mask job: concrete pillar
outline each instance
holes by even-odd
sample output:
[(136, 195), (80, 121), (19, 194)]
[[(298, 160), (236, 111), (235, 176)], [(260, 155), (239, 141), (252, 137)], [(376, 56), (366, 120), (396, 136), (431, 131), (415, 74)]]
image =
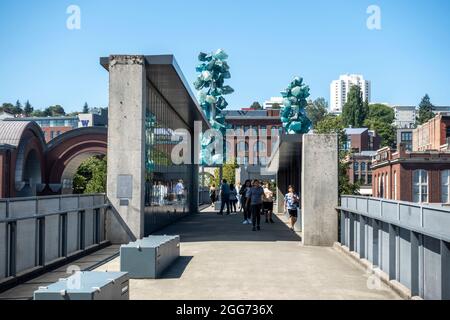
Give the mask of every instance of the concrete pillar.
[(145, 143), (144, 124), (148, 97), (145, 63), (145, 58), (141, 56), (111, 56), (109, 63), (109, 92), (108, 153), (107, 195), (114, 209), (121, 219), (110, 219), (108, 225), (108, 239), (114, 243), (125, 243), (129, 241), (130, 237), (123, 225), (124, 222), (134, 237), (139, 238), (144, 237), (144, 204), (145, 182)]
[(308, 134), (303, 136), (302, 169), (302, 192), (301, 197), (303, 221), (302, 220), (303, 240), (303, 244), (309, 246), (331, 246), (338, 240), (338, 216), (335, 209), (338, 204), (338, 136), (333, 134), (327, 135)]

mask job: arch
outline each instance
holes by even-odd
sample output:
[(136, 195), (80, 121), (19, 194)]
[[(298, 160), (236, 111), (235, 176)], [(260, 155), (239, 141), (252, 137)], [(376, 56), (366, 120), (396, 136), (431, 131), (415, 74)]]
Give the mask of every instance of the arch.
[(0, 145), (8, 146), (11, 151), (8, 164), (4, 164), (4, 168), (0, 168), (0, 170), (7, 168), (12, 173), (8, 175), (8, 180), (1, 183), (8, 184), (8, 187), (3, 186), (3, 188), (9, 192), (3, 196), (7, 197), (23, 196), (33, 196), (39, 194), (45, 186), (42, 179), (45, 175), (45, 151), (46, 147), (45, 140), (42, 130), (35, 122), (25, 121), (9, 121), (5, 120), (0, 122)]
[(47, 169), (48, 175), (47, 179), (49, 188), (49, 192), (54, 193), (64, 192), (71, 187), (70, 181), (81, 163), (88, 158), (95, 155), (107, 155), (107, 128), (97, 127), (89, 127), (76, 129), (65, 133), (52, 140), (48, 145), (47, 156)]

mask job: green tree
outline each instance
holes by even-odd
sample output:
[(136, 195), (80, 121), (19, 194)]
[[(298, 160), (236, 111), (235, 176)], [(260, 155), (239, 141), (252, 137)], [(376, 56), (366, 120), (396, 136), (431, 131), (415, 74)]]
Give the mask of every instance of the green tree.
[(79, 167), (73, 179), (73, 190), (75, 194), (92, 193), (102, 193), (106, 192), (106, 183), (107, 161), (106, 157), (102, 156), (94, 156), (84, 161)]
[(372, 119), (376, 118), (380, 120), (389, 124), (392, 124), (395, 119), (395, 116), (394, 109), (386, 105), (382, 104), (370, 104), (369, 106), (369, 110), (368, 119)]
[(0, 111), (2, 111), (12, 114), (14, 114), (14, 108), (15, 108), (13, 104), (9, 103), (3, 103), (1, 107), (0, 106)]
[(16, 115), (19, 115), (23, 113), (23, 109), (22, 105), (18, 99), (17, 101), (13, 109), (12, 108), (12, 113)]
[(58, 116), (63, 116), (66, 114), (64, 108), (60, 105), (56, 105), (48, 107), (45, 111), (49, 116), (57, 117)]
[(324, 118), (328, 113), (328, 105), (327, 101), (323, 98), (319, 98), (314, 101), (309, 101), (306, 110), (307, 117), (311, 120), (313, 127), (314, 128), (317, 124), (319, 122), (324, 119)]
[(250, 107), (252, 109), (257, 110), (261, 110), (263, 109), (260, 103), (256, 101), (255, 102), (254, 101)]
[(82, 112), (82, 113), (87, 114), (85, 113), (89, 113), (89, 107), (87, 102), (86, 102), (83, 107)]
[(365, 124), (370, 130), (374, 130), (381, 138), (381, 147), (387, 147), (396, 148), (396, 128), (392, 123), (383, 121), (381, 118), (370, 118), (365, 120)]
[(418, 113), (418, 117), (416, 119), (416, 125), (421, 125), (433, 118), (435, 117), (435, 115), (433, 111), (434, 107), (430, 100), (430, 98), (428, 94), (426, 94), (422, 99), (419, 105)]
[[(227, 163), (223, 165), (223, 175), (222, 179), (226, 179), (229, 183), (235, 183), (236, 177), (235, 172), (236, 174), (236, 169), (239, 167), (236, 162), (232, 163)], [(214, 172), (214, 182), (216, 186), (220, 186), (220, 173), (219, 168), (216, 168)]]
[(35, 109), (37, 110), (34, 110), (31, 114), (31, 116), (36, 117), (45, 117), (50, 116), (49, 111), (47, 109), (43, 110)]
[(349, 154), (344, 147), (346, 143), (347, 138), (345, 132), (345, 126), (343, 120), (341, 116), (337, 116), (327, 115), (322, 121), (318, 122), (315, 129), (315, 133), (322, 134), (328, 134), (333, 133), (338, 135), (339, 145), (339, 161), (338, 168), (339, 190), (339, 195), (346, 195), (359, 194), (359, 189), (360, 187), (359, 183), (351, 184), (347, 172), (348, 172), (350, 163), (345, 160)]
[(361, 128), (364, 124), (364, 122), (368, 116), (369, 112), (369, 108), (368, 103), (363, 100), (363, 97), (360, 86), (352, 86), (348, 94), (347, 101), (343, 108), (342, 116), (343, 122), (346, 127)]
[(31, 115), (34, 110), (29, 101), (27, 99), (27, 102), (25, 104), (23, 112), (24, 112), (25, 116), (27, 116), (27, 117)]
[(364, 126), (368, 127), (370, 130), (374, 130), (381, 138), (381, 147), (390, 147), (395, 148), (396, 136), (396, 129), (393, 124), (395, 117), (394, 111), (391, 107), (381, 104), (371, 104), (369, 107), (369, 114), (368, 118), (364, 121)]

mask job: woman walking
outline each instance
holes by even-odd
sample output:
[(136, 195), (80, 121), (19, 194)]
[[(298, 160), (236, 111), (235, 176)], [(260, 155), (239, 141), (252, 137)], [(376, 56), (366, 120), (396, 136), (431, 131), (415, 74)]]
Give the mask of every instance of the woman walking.
[(264, 184), (263, 205), (263, 209), (265, 212), (266, 218), (265, 222), (268, 223), (274, 223), (273, 219), (272, 218), (274, 201), (273, 198), (273, 193), (270, 189), (270, 184), (271, 183), (267, 182)]
[(293, 230), (294, 232), (294, 227), (297, 220), (298, 215), (298, 211), (297, 210), (299, 206), (300, 199), (298, 195), (295, 193), (295, 189), (292, 185), (288, 187), (288, 192), (285, 196), (285, 209), (289, 214), (289, 219), (292, 232)]
[(234, 184), (230, 184), (230, 194), (229, 198), (230, 202), (231, 210), (232, 213), (237, 213), (237, 206), (236, 208), (237, 200), (237, 195), (238, 193)]
[(244, 217), (243, 224), (250, 224), (252, 223), (251, 219), (251, 215), (250, 208), (247, 204), (247, 192), (250, 187), (251, 189), (251, 182), (250, 180), (246, 180), (244, 184), (241, 188), (239, 192), (239, 193), (241, 197), (241, 206), (243, 210)]
[(261, 214), (262, 210), (264, 189), (260, 185), (260, 181), (256, 179), (253, 181), (253, 185), (247, 192), (247, 203), (251, 208), (252, 219), (253, 227), (253, 231), (261, 231), (260, 224)]
[(215, 184), (212, 184), (210, 187), (209, 193), (212, 205), (211, 206), (215, 207), (216, 197), (217, 199), (216, 195), (216, 191)]

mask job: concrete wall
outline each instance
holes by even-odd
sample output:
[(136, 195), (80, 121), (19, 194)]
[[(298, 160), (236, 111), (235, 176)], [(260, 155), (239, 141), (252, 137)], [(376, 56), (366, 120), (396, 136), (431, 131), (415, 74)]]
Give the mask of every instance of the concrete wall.
[(331, 246), (338, 240), (338, 217), (335, 209), (338, 203), (338, 139), (337, 135), (323, 135), (309, 134), (303, 136), (302, 169), (302, 192), (301, 196), (302, 208), (302, 216), (303, 244), (314, 246)]
[[(144, 176), (145, 168), (144, 159), (145, 143), (144, 128), (145, 112), (147, 104), (147, 91), (146, 74), (144, 56), (116, 56), (110, 58), (110, 64), (109, 68), (110, 82), (108, 140), (108, 160), (107, 195), (113, 207), (128, 226), (136, 238), (144, 237)], [(120, 205), (120, 200), (117, 196), (119, 175), (132, 175), (132, 196), (128, 201), (128, 205)], [(125, 243), (129, 242), (129, 237), (117, 220), (111, 214), (107, 227), (111, 236), (109, 240), (115, 243)]]

